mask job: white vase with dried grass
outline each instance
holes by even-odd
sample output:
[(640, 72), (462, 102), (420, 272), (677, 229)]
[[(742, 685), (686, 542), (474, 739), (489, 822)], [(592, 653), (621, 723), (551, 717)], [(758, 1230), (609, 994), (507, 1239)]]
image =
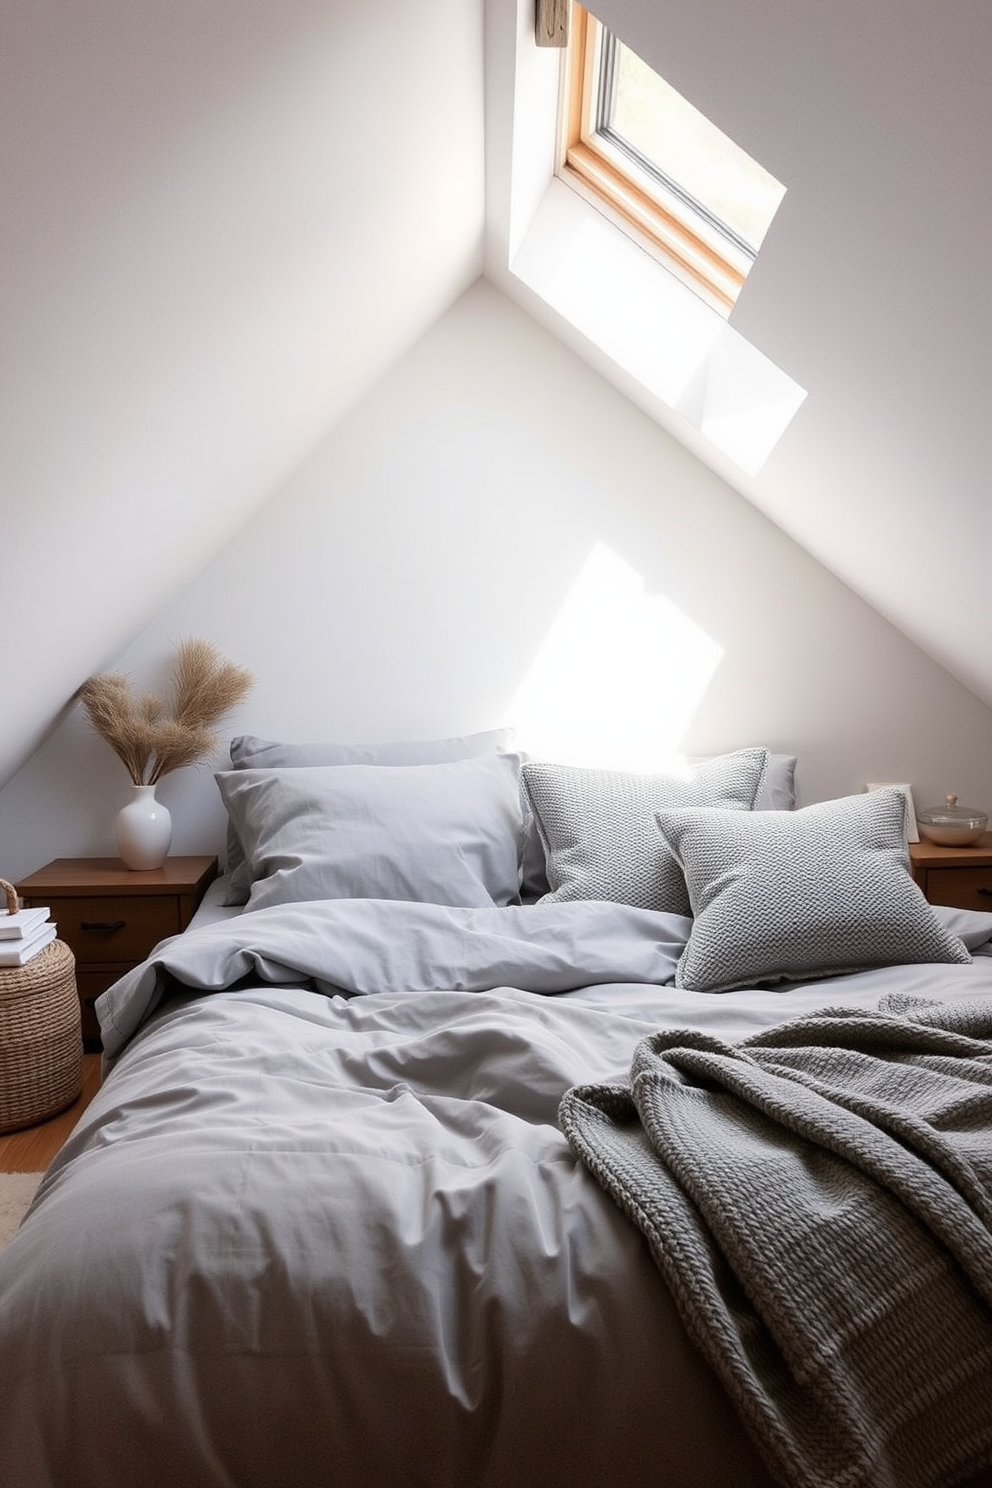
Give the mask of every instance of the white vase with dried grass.
[(212, 731), (221, 718), (245, 697), (254, 683), (250, 673), (224, 660), (210, 643), (193, 638), (180, 642), (172, 682), (172, 705), (169, 713), (158, 696), (134, 693), (127, 678), (116, 672), (89, 677), (77, 693), (96, 732), (108, 743), (126, 767), (131, 778), (131, 800), (119, 811), (115, 825), (118, 850), (128, 869), (146, 871), (162, 867), (172, 842), (171, 813), (154, 795), (158, 781), (173, 770), (200, 762), (215, 751), (218, 742)]

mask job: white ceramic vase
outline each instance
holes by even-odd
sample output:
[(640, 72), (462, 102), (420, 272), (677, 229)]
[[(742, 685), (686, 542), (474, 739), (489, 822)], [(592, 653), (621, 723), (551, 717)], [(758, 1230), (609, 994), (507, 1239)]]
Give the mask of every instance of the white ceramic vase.
[(118, 850), (128, 869), (141, 871), (160, 868), (168, 853), (172, 836), (172, 820), (169, 810), (155, 798), (155, 785), (130, 785), (131, 798), (117, 815), (115, 827)]

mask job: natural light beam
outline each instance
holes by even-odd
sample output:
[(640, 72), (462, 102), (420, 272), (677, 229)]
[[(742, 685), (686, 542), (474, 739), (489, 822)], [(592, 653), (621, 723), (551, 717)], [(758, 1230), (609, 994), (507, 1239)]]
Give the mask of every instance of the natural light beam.
[(665, 596), (647, 593), (643, 576), (605, 545), (597, 543), (592, 549), (509, 708), (520, 747), (537, 756), (575, 764), (643, 770), (671, 767), (694, 715), (723, 656), (725, 650)]
[(666, 404), (675, 408), (706, 365), (727, 323), (572, 192), (555, 182), (551, 185), (536, 221), (511, 267), (513, 272), (544, 298), (548, 304)]
[(805, 391), (739, 334), (720, 315), (560, 181), (552, 180), (512, 263), (510, 271), (650, 393), (681, 416), (748, 474), (757, 474), (805, 398)]

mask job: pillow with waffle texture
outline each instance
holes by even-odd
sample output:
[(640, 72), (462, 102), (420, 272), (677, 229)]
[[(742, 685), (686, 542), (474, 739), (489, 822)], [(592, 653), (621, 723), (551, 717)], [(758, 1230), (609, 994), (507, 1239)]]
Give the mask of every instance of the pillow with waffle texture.
[(692, 991), (710, 992), (815, 979), (895, 964), (970, 962), (972, 957), (961, 939), (947, 930), (910, 875), (904, 835), (905, 798), (899, 790), (880, 790), (813, 805), (793, 812), (659, 809), (656, 819), (665, 851), (684, 876), (694, 923), (677, 967), (676, 985)]
[[(754, 803), (754, 810), (793, 810), (796, 806), (796, 773), (798, 761), (796, 756), (768, 751), (766, 772), (761, 789)], [(718, 756), (687, 756), (689, 768), (694, 771)]]
[(528, 761), (521, 767), (525, 786), (544, 846), (549, 890), (539, 902), (600, 899), (663, 912), (688, 914), (689, 904), (681, 870), (659, 841), (654, 812), (663, 807), (708, 806), (749, 813), (762, 785), (767, 761), (765, 749), (749, 749), (727, 754), (699, 766), (688, 780), (672, 774), (648, 774)]

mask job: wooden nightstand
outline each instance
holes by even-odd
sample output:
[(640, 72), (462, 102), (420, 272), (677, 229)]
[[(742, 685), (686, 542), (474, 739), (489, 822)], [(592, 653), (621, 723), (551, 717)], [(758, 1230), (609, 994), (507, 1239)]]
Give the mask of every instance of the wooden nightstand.
[(909, 848), (913, 877), (930, 903), (983, 911), (992, 912), (992, 833), (985, 833), (975, 845), (960, 847), (943, 846), (925, 841), (910, 844)]
[(144, 959), (159, 941), (184, 930), (218, 870), (217, 857), (208, 856), (169, 857), (160, 870), (131, 871), (117, 858), (58, 858), (14, 886), (27, 907), (46, 905), (58, 927), (58, 938), (68, 945), (76, 958), (76, 978), (81, 1007), (84, 1046), (92, 1052), (101, 1048), (99, 1025), (93, 1007), (96, 998), (129, 969)]

